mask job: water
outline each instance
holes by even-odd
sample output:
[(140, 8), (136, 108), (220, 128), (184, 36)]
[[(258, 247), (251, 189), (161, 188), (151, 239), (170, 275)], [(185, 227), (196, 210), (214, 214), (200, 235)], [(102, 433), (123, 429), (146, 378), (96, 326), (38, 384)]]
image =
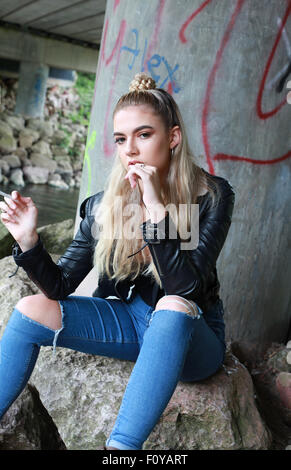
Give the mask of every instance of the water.
[(7, 193), (11, 193), (12, 190), (16, 190), (23, 196), (30, 196), (38, 209), (38, 227), (41, 227), (45, 225), (63, 221), (70, 218), (75, 219), (77, 206), (78, 205), (79, 189), (75, 189), (63, 190), (49, 186), (45, 184), (35, 185), (37, 184), (28, 184), (24, 187), (20, 188), (14, 185), (6, 185), (4, 186), (0, 184), (0, 189)]

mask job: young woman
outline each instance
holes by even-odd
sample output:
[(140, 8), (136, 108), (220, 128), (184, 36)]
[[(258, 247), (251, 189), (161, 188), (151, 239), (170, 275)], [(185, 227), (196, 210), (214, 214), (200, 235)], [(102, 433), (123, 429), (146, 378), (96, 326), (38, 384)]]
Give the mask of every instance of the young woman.
[[(177, 104), (166, 91), (156, 88), (155, 81), (143, 74), (138, 74), (130, 85), (130, 91), (120, 98), (114, 110), (114, 136), (117, 154), (104, 190), (86, 199), (80, 207), (81, 223), (74, 240), (56, 265), (45, 249), (37, 232), (37, 210), (32, 200), (21, 196), (17, 191), (12, 192), (12, 198), (0, 203), (2, 221), (16, 241), (12, 251), (16, 264), (22, 267), (43, 293), (26, 297), (20, 300), (13, 311), (1, 340), (0, 383), (0, 418), (23, 389), (31, 374), (41, 346), (58, 346), (89, 353), (130, 360), (135, 362), (114, 427), (106, 442), (105, 449), (140, 449), (162, 414), (179, 381), (199, 381), (215, 373), (223, 363), (225, 351), (223, 304), (219, 296), (219, 283), (216, 270), (216, 261), (223, 246), (230, 226), (234, 202), (234, 193), (230, 184), (224, 178), (211, 175), (197, 165), (188, 145), (185, 130)], [(92, 297), (70, 296), (94, 265), (98, 279), (98, 286)], [(193, 209), (198, 208), (198, 218)]]

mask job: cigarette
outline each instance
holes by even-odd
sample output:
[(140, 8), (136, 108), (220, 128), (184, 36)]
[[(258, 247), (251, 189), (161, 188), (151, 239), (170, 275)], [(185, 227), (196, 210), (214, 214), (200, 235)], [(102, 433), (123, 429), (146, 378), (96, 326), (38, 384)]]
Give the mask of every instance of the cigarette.
[(8, 197), (8, 198), (12, 199), (12, 196), (11, 195), (0, 190), (0, 195), (4, 197)]

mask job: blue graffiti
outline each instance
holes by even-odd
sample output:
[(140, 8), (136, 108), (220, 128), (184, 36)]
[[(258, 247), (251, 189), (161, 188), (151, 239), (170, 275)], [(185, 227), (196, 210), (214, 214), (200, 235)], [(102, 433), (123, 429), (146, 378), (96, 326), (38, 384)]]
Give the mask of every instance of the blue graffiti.
[[(179, 69), (179, 64), (176, 64), (173, 69), (164, 56), (160, 56), (159, 54), (153, 54), (150, 59), (146, 61), (146, 64), (150, 74), (160, 88), (164, 88), (167, 83), (170, 82), (172, 89), (174, 93), (179, 93), (180, 88), (177, 84), (174, 74)], [(141, 50), (139, 47), (139, 33), (137, 29), (132, 29), (131, 31), (135, 37), (135, 47), (122, 46), (120, 51), (124, 50), (132, 54), (132, 59), (130, 63), (128, 63), (128, 67), (131, 71), (134, 66), (136, 61), (136, 60), (140, 54)], [(145, 58), (148, 45), (147, 39), (146, 38), (141, 59), (141, 65), (140, 69), (142, 73), (145, 69)]]

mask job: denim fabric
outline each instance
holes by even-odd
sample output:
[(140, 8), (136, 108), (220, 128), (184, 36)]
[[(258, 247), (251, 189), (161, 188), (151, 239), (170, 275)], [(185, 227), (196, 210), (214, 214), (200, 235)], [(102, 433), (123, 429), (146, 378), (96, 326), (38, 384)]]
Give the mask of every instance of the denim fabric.
[(204, 314), (198, 306), (200, 315), (195, 318), (184, 312), (166, 309), (156, 310), (144, 302), (138, 293), (133, 292), (129, 304), (114, 298), (105, 299), (94, 297), (70, 296), (59, 302), (62, 313), (62, 329), (55, 331), (31, 319), (14, 309), (1, 340), (0, 373), (0, 419), (22, 391), (32, 372), (41, 346), (50, 346), (55, 345), (91, 354), (101, 355), (135, 362), (114, 427), (105, 445), (121, 449), (142, 449), (143, 444), (159, 419), (171, 397), (179, 381), (198, 381), (206, 378), (215, 373), (222, 364), (225, 352), (223, 310), (222, 301), (219, 299), (212, 309)]

